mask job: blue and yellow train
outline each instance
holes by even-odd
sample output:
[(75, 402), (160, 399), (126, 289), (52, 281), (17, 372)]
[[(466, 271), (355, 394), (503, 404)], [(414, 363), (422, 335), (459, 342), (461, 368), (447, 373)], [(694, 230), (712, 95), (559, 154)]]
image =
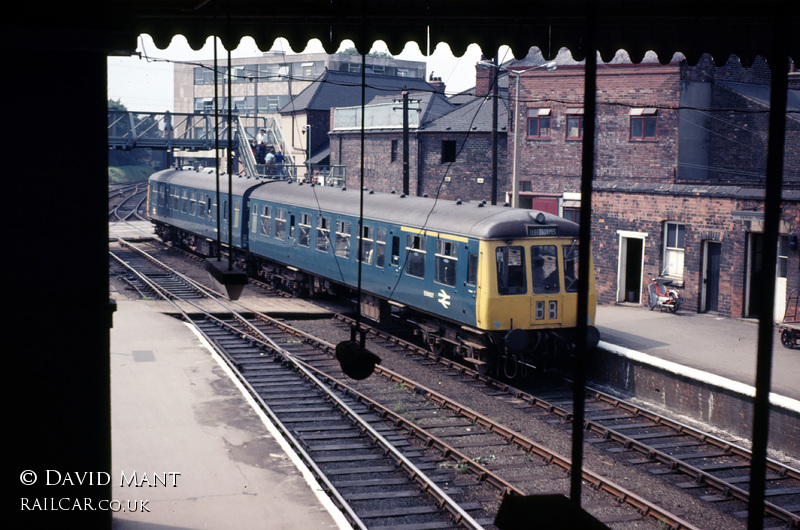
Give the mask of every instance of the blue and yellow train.
[[(362, 314), (378, 322), (399, 318), (411, 324), (436, 353), (450, 352), (475, 364), (481, 371), (494, 368), (512, 376), (528, 365), (540, 366), (571, 348), (577, 318), (578, 226), (573, 222), (538, 211), (382, 193), (318, 186), (290, 181), (233, 176), (230, 191), (226, 174), (219, 179), (221, 204), (216, 204), (217, 179), (213, 170), (164, 170), (150, 177), (148, 211), (159, 237), (207, 256), (227, 255), (232, 250), (236, 264), (250, 275), (303, 296), (352, 292), (357, 287), (360, 264)], [(596, 296), (592, 273), (589, 314), (590, 336), (598, 336), (594, 324)], [(218, 223), (223, 237), (218, 238)]]

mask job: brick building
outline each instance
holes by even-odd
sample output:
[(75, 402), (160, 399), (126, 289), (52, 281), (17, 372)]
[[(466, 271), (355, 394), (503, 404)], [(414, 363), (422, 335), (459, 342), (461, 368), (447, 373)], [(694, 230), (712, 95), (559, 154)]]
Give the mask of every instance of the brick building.
[[(433, 91), (409, 93), (409, 177), (408, 190), (410, 194), (468, 201), (493, 201), (502, 205), (506, 200), (506, 191), (512, 186), (509, 177), (507, 147), (508, 109), (507, 85), (499, 84), (496, 139), (498, 155), (496, 188), (492, 184), (492, 125), (493, 105), (490, 95), (491, 79), (478, 86), (476, 93), (445, 98), (442, 85)], [(378, 191), (403, 191), (403, 156), (402, 93), (374, 99), (367, 108), (364, 150), (365, 186)], [(331, 113), (331, 164), (342, 164), (348, 167), (347, 186), (359, 186), (361, 155), (360, 121), (344, 120), (345, 113), (360, 113), (360, 108), (336, 108)], [(370, 116), (382, 116), (371, 120)]]
[[(731, 317), (756, 316), (763, 240), (763, 182), (765, 177), (769, 72), (762, 60), (746, 69), (734, 58), (717, 68), (707, 56), (693, 66), (678, 58), (663, 66), (647, 56), (644, 62), (632, 65), (622, 53), (610, 63), (600, 63), (597, 74), (596, 157), (593, 202), (593, 246), (599, 303), (647, 303), (646, 284), (661, 272), (672, 278), (682, 291), (685, 310), (713, 311)], [(541, 59), (514, 61), (504, 66), (510, 71), (509, 102), (517, 110), (511, 114), (513, 179), (519, 191), (519, 206), (539, 208), (569, 217), (579, 205), (582, 138), (583, 66), (559, 54), (557, 70), (541, 69)], [(800, 287), (800, 257), (797, 251), (797, 224), (800, 211), (800, 139), (800, 80), (792, 73), (790, 81), (784, 169), (784, 202), (779, 243), (779, 265), (776, 275), (776, 315), (782, 316), (782, 303), (788, 291)]]

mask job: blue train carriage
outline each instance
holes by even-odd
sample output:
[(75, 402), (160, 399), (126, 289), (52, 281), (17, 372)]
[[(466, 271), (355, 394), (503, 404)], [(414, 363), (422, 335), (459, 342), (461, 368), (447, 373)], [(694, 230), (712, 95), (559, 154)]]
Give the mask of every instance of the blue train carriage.
[[(218, 224), (221, 230), (221, 244), (227, 248), (230, 233), (234, 248), (247, 248), (246, 232), (242, 230), (245, 213), (245, 202), (249, 192), (265, 182), (234, 176), (231, 183), (232, 194), (229, 193), (228, 175), (221, 174), (219, 180), (221, 221), (217, 221), (217, 178), (214, 170), (185, 170), (174, 169), (157, 172), (149, 178), (148, 212), (150, 219), (156, 226), (156, 233), (162, 240), (174, 243), (206, 256), (217, 256)], [(229, 233), (229, 217), (232, 213), (233, 231)]]
[[(356, 288), (358, 280), (358, 248), (361, 243), (362, 314), (379, 321), (400, 318), (413, 324), (436, 353), (452, 352), (475, 363), (480, 369), (499, 365), (500, 358), (508, 373), (525, 363), (540, 366), (547, 357), (565, 351), (571, 343), (577, 315), (578, 226), (564, 219), (535, 211), (389, 194), (364, 193), (363, 198), (363, 227), (358, 231), (362, 195), (357, 191), (281, 182), (253, 190), (249, 202), (249, 271), (301, 294), (336, 292), (338, 287)], [(591, 277), (589, 324), (594, 324), (596, 295)]]
[[(452, 352), (485, 369), (495, 367), (513, 375), (528, 363), (537, 366), (569, 348), (577, 321), (577, 224), (536, 211), (389, 194), (363, 193), (363, 223), (359, 231), (362, 195), (357, 191), (276, 180), (264, 180), (233, 177), (233, 247), (238, 266), (253, 276), (302, 296), (323, 292), (349, 296), (357, 285), (361, 262), (362, 314), (379, 322), (399, 318), (412, 324), (436, 353)], [(205, 255), (216, 255), (216, 179), (213, 172), (168, 170), (151, 176), (149, 213), (161, 238)], [(223, 248), (227, 247), (228, 219), (227, 178), (221, 178)], [(589, 325), (594, 324), (595, 292), (593, 273), (590, 282)]]

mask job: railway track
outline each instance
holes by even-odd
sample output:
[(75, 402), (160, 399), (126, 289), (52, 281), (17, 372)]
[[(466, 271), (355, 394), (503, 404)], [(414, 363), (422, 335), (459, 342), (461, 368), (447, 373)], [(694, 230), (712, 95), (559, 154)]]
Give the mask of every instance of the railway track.
[[(647, 469), (650, 475), (657, 476), (677, 489), (689, 492), (702, 502), (716, 505), (721, 512), (740, 519), (746, 515), (750, 452), (737, 446), (590, 388), (587, 392), (586, 442), (628, 466)], [(438, 447), (440, 452), (458, 456), (454, 463), (447, 464), (466, 476), (487, 477), (496, 473), (498, 488), (524, 493), (525, 489), (503, 475), (513, 466), (493, 452), (481, 454), (453, 450), (459, 445), (448, 443), (435, 424), (426, 429), (424, 419), (429, 417), (442, 418), (441, 412), (420, 413), (420, 422), (412, 421), (420, 405), (415, 403), (410, 411), (404, 399), (410, 396), (432, 395), (411, 381), (401, 381), (401, 377), (378, 366), (378, 373), (391, 380), (399, 391), (378, 390), (384, 410), (381, 414), (410, 433), (419, 427), (423, 432), (414, 435), (427, 447)], [(380, 330), (370, 329), (370, 339), (373, 344), (405, 354), (411, 350), (425, 363), (433, 363), (470, 386), (497, 400), (504, 401), (532, 416), (553, 424), (568, 426), (571, 419), (571, 391), (566, 389), (530, 392), (486, 377), (471, 369), (433, 354), (428, 350)], [(769, 461), (767, 500), (765, 507), (767, 527), (798, 528), (798, 470), (774, 461)], [(556, 454), (541, 453), (523, 437), (519, 437), (470, 412), (459, 420), (471, 422), (472, 428), (497, 434), (503, 441), (476, 443), (491, 448), (519, 444), (528, 459), (536, 457), (567, 470), (570, 463)], [(682, 527), (685, 521), (670, 522), (669, 512), (660, 515), (657, 505), (653, 512), (647, 502), (621, 489), (616, 493), (589, 474), (583, 478), (596, 489), (608, 492), (634, 507), (636, 514), (602, 514), (606, 521), (620, 524), (647, 515), (667, 527)], [(444, 410), (469, 410), (457, 404), (447, 404), (440, 398), (427, 397)], [(352, 322), (342, 317), (341, 334), (348, 334)], [(307, 346), (311, 339), (299, 333), (294, 340)], [(330, 356), (323, 356), (323, 369), (330, 371), (332, 362)], [(456, 435), (456, 439), (467, 441), (469, 430)], [(361, 391), (367, 386), (359, 383)]]
[[(417, 506), (413, 524), (419, 524), (418, 517), (443, 517), (430, 507), (446, 505), (437, 496), (425, 503), (417, 496), (423, 491), (427, 496), (438, 489), (458, 498), (457, 508), (445, 510), (449, 520), (461, 524), (490, 525), (504, 493), (527, 494), (543, 491), (564, 491), (571, 463), (559, 454), (442, 395), (389, 370), (378, 368), (380, 376), (348, 386), (331, 355), (333, 347), (285, 324), (260, 316), (258, 323), (236, 324), (207, 316), (197, 324), (239, 371), (276, 422), (290, 431), (301, 453), (307, 456), (330, 483), (330, 494), (347, 502), (358, 520), (365, 519), (369, 528), (396, 524), (392, 517), (410, 518), (409, 505)], [(690, 523), (597, 474), (585, 470), (583, 479), (592, 486), (586, 496), (593, 513), (612, 528), (695, 528)], [(368, 415), (356, 429), (353, 420), (327, 416), (348, 408)], [(340, 398), (327, 397), (306, 385), (314, 378), (324, 382), (320, 386), (335, 389)], [(382, 437), (372, 434), (363, 440), (364, 425), (381, 425)], [(282, 352), (278, 361), (265, 355), (264, 349)], [(400, 448), (370, 445), (380, 438)], [(307, 372), (302, 384), (292, 372)], [(399, 470), (407, 470), (406, 479), (394, 476)], [(300, 365), (286, 369), (287, 358)], [(342, 399), (344, 406), (332, 408), (332, 404)], [(388, 458), (383, 464), (374, 466), (374, 460)], [(374, 475), (378, 472), (389, 473), (392, 469), (392, 477)], [(360, 511), (360, 504), (374, 508)], [(420, 484), (422, 475), (431, 477)]]
[[(705, 502), (725, 505), (724, 510), (743, 520), (747, 515), (749, 473), (752, 455), (749, 450), (596, 389), (587, 388), (585, 422), (586, 442), (606, 451), (627, 464), (646, 468), (652, 475), (662, 475), (678, 488), (694, 492), (697, 497)], [(521, 404), (533, 415), (548, 417), (568, 427), (572, 417), (572, 392), (570, 388), (530, 392), (484, 375), (470, 368), (436, 355), (425, 348), (399, 338), (390, 333), (373, 328), (370, 332), (374, 340), (380, 341), (388, 348), (413, 352), (427, 362), (436, 362), (451, 370), (455, 370), (497, 396)], [(767, 465), (767, 486), (765, 508), (765, 527), (800, 528), (800, 470), (768, 458)], [(351, 319), (339, 316), (346, 328), (351, 324)]]
[(113, 222), (139, 220), (147, 220), (146, 213), (147, 187), (147, 182), (121, 186), (109, 191), (109, 221)]
[[(430, 463), (421, 468), (410, 460), (415, 451), (408, 449), (407, 434), (384, 423), (380, 416), (337, 385), (337, 380), (322, 381), (319, 377), (324, 375), (311, 369), (295, 356), (309, 356), (309, 351), (287, 331), (274, 328), (265, 333), (256, 325), (229, 309), (228, 317), (222, 320), (195, 306), (202, 317), (190, 318), (183, 313), (225, 358), (274, 422), (283, 431), (354, 526), (360, 528), (402, 525), (435, 528), (482, 528), (487, 521), (477, 522), (467, 510), (484, 514), (484, 507), (477, 503), (457, 503), (424, 470)], [(141, 256), (137, 258), (112, 252), (113, 260), (130, 267), (129, 271), (151, 290), (174, 302), (189, 303), (191, 298), (182, 298), (187, 286), (211, 299), (214, 295), (176, 272), (153, 271), (152, 259)], [(312, 357), (324, 350), (312, 349)], [(164, 275), (172, 277), (167, 283), (163, 281)], [(177, 285), (178, 291), (168, 290)]]

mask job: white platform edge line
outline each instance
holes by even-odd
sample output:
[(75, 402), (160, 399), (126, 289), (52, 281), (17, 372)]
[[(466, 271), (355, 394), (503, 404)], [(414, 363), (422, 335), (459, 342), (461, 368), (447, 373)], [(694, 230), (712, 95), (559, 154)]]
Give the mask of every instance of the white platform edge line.
[[(609, 352), (655, 367), (683, 376), (720, 387), (752, 398), (755, 398), (755, 387), (703, 371), (654, 357), (650, 355), (600, 340), (598, 347)], [(771, 392), (769, 396), (772, 404), (800, 414), (800, 401)]]
[(269, 419), (217, 352), (207, 341), (192, 325), (184, 323), (195, 334), (203, 345), (211, 354), (213, 358), (239, 390), (246, 401), (255, 412), (270, 433), (298, 469), (316, 497), (331, 515), (338, 527), (343, 530), (352, 530), (353, 528), (342, 513), (323, 490), (316, 479), (282, 434)]

